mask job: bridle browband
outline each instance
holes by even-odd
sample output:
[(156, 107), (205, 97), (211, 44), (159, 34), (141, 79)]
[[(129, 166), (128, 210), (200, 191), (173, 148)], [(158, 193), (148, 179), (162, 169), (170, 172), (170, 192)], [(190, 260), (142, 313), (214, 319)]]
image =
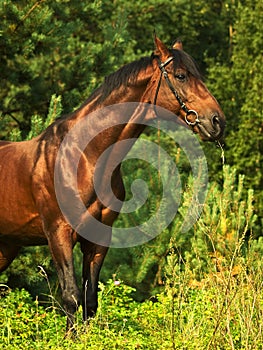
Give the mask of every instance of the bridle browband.
[[(157, 98), (161, 83), (161, 79), (163, 75), (164, 77), (166, 82), (172, 93), (173, 93), (180, 105), (182, 110), (186, 113), (185, 117), (185, 121), (189, 126), (193, 127), (200, 122), (198, 114), (195, 110), (189, 109), (187, 107), (177, 92), (169, 78), (168, 73), (165, 68), (170, 62), (174, 60), (174, 56), (170, 56), (165, 62), (161, 62), (161, 61), (158, 56), (157, 58), (159, 67), (161, 71), (161, 74), (156, 92), (154, 101), (154, 105), (156, 105)], [(189, 121), (187, 117), (191, 114), (195, 114), (196, 118), (194, 122)]]

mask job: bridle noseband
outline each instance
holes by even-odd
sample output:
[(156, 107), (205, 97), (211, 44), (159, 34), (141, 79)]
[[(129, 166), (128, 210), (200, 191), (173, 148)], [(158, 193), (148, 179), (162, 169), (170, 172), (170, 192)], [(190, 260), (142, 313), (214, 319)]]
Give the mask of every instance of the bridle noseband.
[[(177, 92), (169, 78), (168, 73), (165, 68), (174, 58), (175, 57), (171, 56), (164, 62), (160, 62), (162, 61), (157, 57), (158, 60), (158, 64), (161, 71), (161, 74), (155, 96), (154, 103), (156, 105), (157, 98), (161, 83), (161, 79), (163, 75), (165, 79), (167, 84), (171, 91), (173, 93), (180, 105), (182, 110), (186, 113), (185, 117), (185, 121), (189, 126), (193, 127), (200, 122), (198, 114), (195, 110), (189, 109), (187, 107)], [(188, 121), (188, 116), (193, 113), (196, 117), (194, 122)]]

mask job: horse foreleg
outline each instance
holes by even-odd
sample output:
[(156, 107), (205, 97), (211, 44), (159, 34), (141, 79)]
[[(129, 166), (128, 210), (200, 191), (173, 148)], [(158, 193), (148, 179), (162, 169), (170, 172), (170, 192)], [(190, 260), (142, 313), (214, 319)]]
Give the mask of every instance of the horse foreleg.
[(80, 299), (80, 293), (76, 283), (73, 261), (73, 251), (74, 243), (72, 237), (72, 230), (67, 227), (61, 227), (55, 233), (48, 235), (48, 240), (49, 246), (55, 266), (57, 271), (58, 277), (62, 292), (62, 298), (67, 316), (67, 330), (70, 330), (74, 325), (75, 318), (74, 315), (79, 305)]
[(105, 257), (109, 247), (104, 247), (88, 241), (82, 239), (81, 244), (81, 248), (83, 255), (83, 297), (82, 301), (83, 309), (83, 319), (84, 321), (91, 317), (95, 315), (98, 305), (98, 288), (99, 274)]
[(21, 248), (10, 244), (8, 244), (1, 242), (0, 245), (0, 272), (3, 272), (11, 263), (14, 260), (18, 253), (20, 249)]

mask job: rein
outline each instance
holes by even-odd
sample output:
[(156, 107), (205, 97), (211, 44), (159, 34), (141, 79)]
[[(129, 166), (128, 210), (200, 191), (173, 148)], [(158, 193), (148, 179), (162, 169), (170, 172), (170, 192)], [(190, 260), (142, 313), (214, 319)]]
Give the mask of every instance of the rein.
[[(165, 62), (161, 62), (159, 58), (157, 57), (158, 60), (158, 64), (161, 71), (161, 73), (156, 92), (154, 100), (154, 105), (156, 105), (157, 98), (159, 91), (161, 83), (161, 79), (163, 75), (164, 77), (166, 82), (171, 91), (174, 95), (180, 105), (182, 110), (186, 113), (185, 117), (185, 121), (189, 126), (193, 127), (200, 122), (198, 114), (196, 111), (191, 109), (189, 110), (183, 101), (174, 87), (170, 79), (169, 78), (168, 73), (165, 68), (174, 58), (175, 57), (171, 56)], [(194, 114), (196, 117), (194, 122), (189, 121), (187, 117), (191, 114)]]

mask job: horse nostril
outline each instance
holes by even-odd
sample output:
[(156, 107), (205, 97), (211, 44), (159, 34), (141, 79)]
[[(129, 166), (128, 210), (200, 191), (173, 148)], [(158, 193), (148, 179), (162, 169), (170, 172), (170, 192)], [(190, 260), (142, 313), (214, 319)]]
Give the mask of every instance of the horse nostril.
[(211, 118), (212, 125), (215, 127), (218, 127), (220, 125), (220, 121), (218, 116), (217, 115), (213, 115)]
[(211, 116), (211, 122), (213, 130), (213, 134), (216, 139), (217, 139), (221, 138), (224, 131), (225, 123), (224, 124), (224, 119), (221, 118), (223, 117), (217, 114), (215, 114)]

